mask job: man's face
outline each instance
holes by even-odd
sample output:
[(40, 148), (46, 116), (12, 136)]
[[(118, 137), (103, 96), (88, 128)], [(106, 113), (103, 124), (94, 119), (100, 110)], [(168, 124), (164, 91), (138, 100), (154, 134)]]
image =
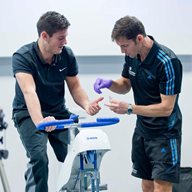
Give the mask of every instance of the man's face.
[(67, 38), (66, 40), (68, 33), (67, 29), (64, 30), (61, 30), (53, 34), (51, 37), (47, 34), (45, 39), (44, 37), (45, 42), (44, 45), (45, 45), (44, 47), (46, 51), (52, 54), (59, 54), (61, 53), (63, 48), (67, 43)]
[(117, 45), (120, 46), (121, 52), (128, 56), (132, 58), (136, 57), (139, 52), (138, 45), (135, 41), (131, 39), (132, 40), (129, 40), (125, 37), (119, 37), (116, 41)]

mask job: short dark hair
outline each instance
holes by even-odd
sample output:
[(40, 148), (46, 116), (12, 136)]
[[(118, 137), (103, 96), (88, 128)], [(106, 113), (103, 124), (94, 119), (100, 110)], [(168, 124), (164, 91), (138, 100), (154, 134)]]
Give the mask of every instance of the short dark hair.
[(136, 18), (137, 17), (131, 16), (126, 16), (117, 20), (112, 31), (111, 37), (113, 42), (115, 40), (116, 40), (120, 37), (126, 37), (128, 39), (133, 39), (135, 40), (138, 34), (143, 34), (141, 35), (146, 36), (146, 34), (144, 26), (141, 21)]
[(67, 19), (64, 15), (61, 15), (61, 14), (54, 11), (49, 11), (45, 13), (39, 18), (39, 19), (37, 23), (37, 29), (39, 37), (42, 31), (46, 31), (49, 35), (50, 36), (51, 36), (55, 33), (60, 30), (67, 29), (70, 25), (69, 21)]

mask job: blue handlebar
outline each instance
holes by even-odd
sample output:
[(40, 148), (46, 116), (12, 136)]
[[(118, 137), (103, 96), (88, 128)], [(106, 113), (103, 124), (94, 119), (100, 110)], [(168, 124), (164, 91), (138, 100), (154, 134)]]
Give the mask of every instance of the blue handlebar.
[(98, 118), (97, 117), (96, 122), (90, 122), (82, 123), (81, 122), (80, 127), (84, 128), (88, 127), (92, 127), (105, 126), (115, 124), (119, 122), (119, 118)]
[(85, 128), (92, 127), (105, 126), (115, 124), (119, 122), (120, 121), (119, 118), (98, 118), (97, 117), (96, 122), (92, 122), (78, 123), (74, 123), (74, 120), (72, 119), (59, 120), (47, 122), (44, 122), (37, 125), (37, 129), (39, 130), (43, 130), (46, 128), (44, 127), (51, 126), (56, 126), (56, 129), (62, 129), (66, 128), (68, 126), (64, 127), (66, 126), (64, 125), (68, 125), (69, 128), (69, 125), (75, 125), (77, 127)]
[(37, 129), (39, 130), (43, 130), (46, 128), (44, 127), (51, 126), (58, 126), (58, 129), (61, 129), (61, 126), (63, 130), (63, 125), (67, 125), (65, 124), (69, 125), (74, 123), (74, 120), (72, 119), (65, 119), (63, 120), (58, 120), (46, 122), (43, 122), (37, 125)]

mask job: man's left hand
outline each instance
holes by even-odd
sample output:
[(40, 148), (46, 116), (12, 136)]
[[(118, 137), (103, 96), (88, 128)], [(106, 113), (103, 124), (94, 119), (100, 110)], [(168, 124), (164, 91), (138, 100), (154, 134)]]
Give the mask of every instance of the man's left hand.
[(100, 105), (99, 107), (99, 102), (101, 102), (104, 98), (105, 97), (101, 97), (97, 99), (92, 102), (91, 101), (86, 109), (85, 109), (88, 114), (90, 115), (94, 115), (98, 113), (101, 109)]
[(121, 101), (113, 99), (111, 99), (107, 104), (106, 102), (105, 106), (109, 107), (110, 110), (118, 114), (126, 114), (128, 109), (128, 103), (126, 102)]

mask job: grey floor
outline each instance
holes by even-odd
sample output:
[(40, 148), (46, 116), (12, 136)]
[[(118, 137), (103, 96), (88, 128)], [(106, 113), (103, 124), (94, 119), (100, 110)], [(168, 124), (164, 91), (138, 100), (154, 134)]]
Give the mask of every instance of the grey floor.
[[(120, 115), (120, 123), (112, 126), (103, 127), (103, 129), (107, 134), (109, 138), (112, 150), (106, 153), (103, 159), (100, 170), (101, 172), (102, 183), (107, 183), (109, 188), (108, 192), (141, 192), (140, 184), (140, 180), (135, 178), (130, 175), (131, 171), (131, 160), (130, 156), (131, 152), (131, 139), (135, 122), (135, 116)], [(9, 151), (9, 159), (3, 160), (4, 166), (8, 179), (10, 187), (12, 192), (24, 192), (25, 181), (24, 180), (24, 174), (27, 160), (25, 156), (25, 152), (22, 145), (17, 132), (11, 120), (11, 107), (14, 91), (14, 79), (10, 76), (0, 76), (0, 105), (3, 109), (5, 114), (5, 119), (9, 125), (6, 131), (6, 147)], [(180, 96), (180, 105), (183, 115), (183, 128), (182, 161), (182, 166), (192, 166), (191, 154), (192, 152), (192, 142), (191, 138), (192, 133), (191, 120), (191, 103), (192, 93), (191, 89), (192, 85), (192, 72), (184, 72), (182, 92)], [(98, 76), (108, 78), (118, 78), (118, 74), (95, 74), (91, 75), (80, 75), (81, 82), (84, 88), (88, 93), (90, 99), (94, 99), (99, 96), (94, 92), (92, 87), (95, 80)], [(87, 121), (95, 119), (97, 117), (116, 117), (117, 115), (109, 111), (104, 105), (110, 96), (130, 102), (133, 102), (132, 92), (128, 95), (119, 95), (113, 94), (106, 90), (102, 93), (106, 100), (101, 105), (103, 109), (97, 116), (93, 117), (87, 116)], [(49, 192), (54, 192), (56, 181), (58, 164), (50, 147), (49, 148), (48, 152), (49, 154), (50, 164), (49, 187)], [(79, 112), (83, 116), (86, 114), (78, 108), (67, 92), (67, 106), (75, 112)], [(0, 181), (0, 191), (3, 191), (2, 187)]]

